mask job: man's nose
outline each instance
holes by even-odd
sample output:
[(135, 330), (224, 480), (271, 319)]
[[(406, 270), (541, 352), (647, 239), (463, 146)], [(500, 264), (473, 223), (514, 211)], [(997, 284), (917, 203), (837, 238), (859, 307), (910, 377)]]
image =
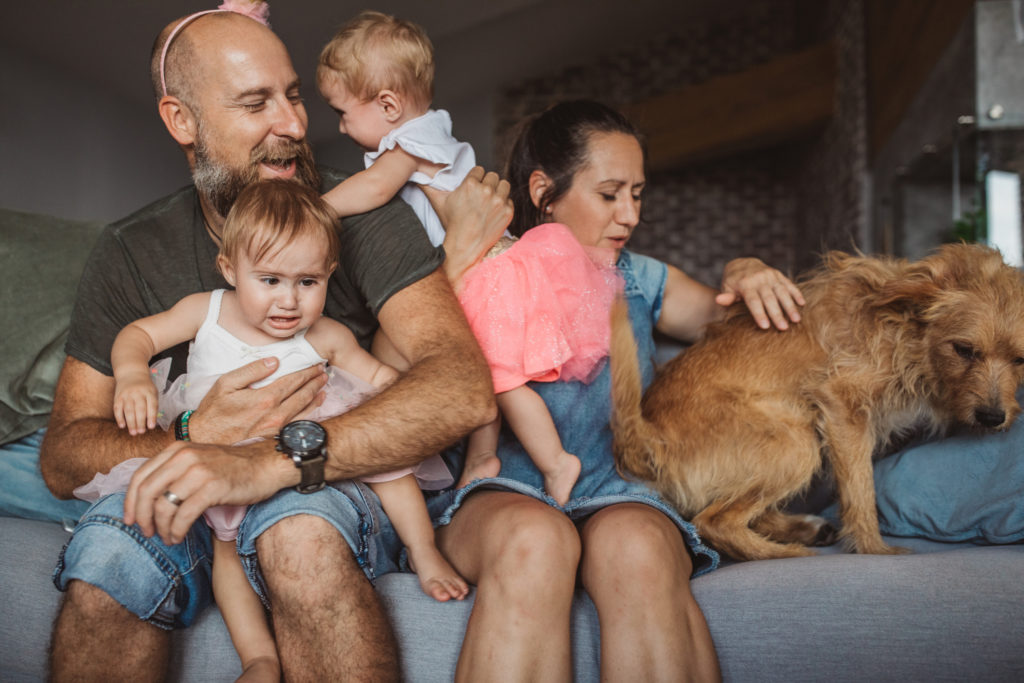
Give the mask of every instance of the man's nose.
[(295, 140), (301, 140), (305, 137), (306, 129), (306, 120), (305, 111), (302, 104), (294, 104), (288, 101), (287, 104), (279, 109), (279, 113), (274, 123), (273, 131), (276, 136), (289, 138)]

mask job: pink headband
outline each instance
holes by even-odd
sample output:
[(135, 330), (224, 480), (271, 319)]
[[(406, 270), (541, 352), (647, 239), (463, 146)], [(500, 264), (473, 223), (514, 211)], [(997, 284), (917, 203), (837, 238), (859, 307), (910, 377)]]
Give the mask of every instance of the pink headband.
[(170, 46), (175, 37), (190, 23), (201, 16), (214, 13), (233, 12), (247, 16), (266, 26), (269, 26), (268, 20), (269, 16), (269, 5), (265, 2), (247, 2), (243, 0), (226, 0), (216, 9), (201, 11), (188, 16), (178, 23), (172, 31), (165, 42), (160, 56), (160, 71), (162, 95), (167, 96), (167, 90), (165, 76), (165, 61)]

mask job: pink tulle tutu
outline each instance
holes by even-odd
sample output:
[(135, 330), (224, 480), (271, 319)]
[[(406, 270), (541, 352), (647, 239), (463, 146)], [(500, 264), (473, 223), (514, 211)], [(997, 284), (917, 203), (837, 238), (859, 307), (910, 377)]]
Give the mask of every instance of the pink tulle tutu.
[(496, 393), (507, 391), (532, 381), (578, 380), (588, 382), (596, 375), (608, 353), (609, 335), (609, 310), (621, 280), (613, 264), (613, 250), (583, 247), (565, 225), (550, 223), (533, 228), (507, 250), (492, 258), (484, 259), (466, 274), (459, 299), (491, 369)]
[[(376, 388), (352, 374), (334, 367), (329, 367), (324, 402), (309, 415), (303, 418), (321, 421), (348, 411), (377, 392)], [(216, 378), (189, 378), (187, 374), (181, 375), (168, 386), (166, 381), (170, 366), (170, 359), (164, 359), (151, 366), (152, 377), (160, 392), (158, 422), (165, 430), (181, 411), (197, 407), (184, 404), (185, 389), (194, 381), (202, 382), (208, 390)], [(133, 458), (117, 464), (109, 473), (98, 473), (86, 484), (75, 489), (73, 495), (91, 503), (108, 494), (126, 491), (133, 475), (147, 458)], [(363, 478), (367, 482), (378, 482), (392, 480), (411, 473), (415, 476), (421, 488), (427, 490), (440, 490), (451, 484), (454, 480), (441, 457), (435, 455), (416, 466)], [(236, 539), (238, 528), (247, 510), (246, 506), (221, 505), (208, 508), (204, 513), (204, 517), (219, 539), (229, 541)], [(260, 439), (249, 439), (239, 443), (249, 443)]]

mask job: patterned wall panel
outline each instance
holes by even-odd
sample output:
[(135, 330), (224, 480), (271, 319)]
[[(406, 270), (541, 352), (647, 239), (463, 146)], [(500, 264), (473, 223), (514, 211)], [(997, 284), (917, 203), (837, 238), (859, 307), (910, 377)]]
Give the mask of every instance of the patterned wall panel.
[(503, 92), (496, 111), (496, 148), (503, 156), (521, 119), (555, 102), (576, 98), (594, 98), (617, 107), (751, 67), (834, 35), (839, 41), (841, 79), (835, 120), (814, 140), (651, 175), (645, 195), (642, 224), (637, 228), (631, 246), (639, 252), (657, 256), (709, 284), (718, 284), (724, 263), (737, 256), (756, 255), (790, 273), (811, 263), (822, 246), (849, 246), (849, 234), (858, 234), (863, 217), (864, 119), (862, 0), (826, 0), (819, 24), (810, 29), (798, 13), (807, 5), (799, 0), (777, 0), (769, 4), (753, 3), (741, 14), (677, 28), (640, 46), (609, 54), (599, 60), (508, 87)]

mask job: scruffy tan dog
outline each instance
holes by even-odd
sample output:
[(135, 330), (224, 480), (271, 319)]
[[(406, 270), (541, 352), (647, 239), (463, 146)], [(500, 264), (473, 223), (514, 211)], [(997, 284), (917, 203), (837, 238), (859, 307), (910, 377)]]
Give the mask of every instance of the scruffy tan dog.
[(813, 555), (806, 546), (834, 542), (833, 531), (821, 518), (786, 514), (779, 508), (806, 487), (828, 457), (839, 493), (843, 537), (855, 552), (892, 554), (904, 550), (886, 544), (879, 534), (871, 460), (897, 436), (921, 428), (937, 435), (955, 424), (986, 430), (1005, 430), (1021, 412), (1014, 393), (1024, 378), (1024, 278), (992, 249), (961, 244), (945, 246), (919, 262), (828, 253), (823, 266), (800, 284), (807, 302), (800, 323), (783, 332), (759, 330), (741, 303), (730, 308), (726, 321), (710, 325), (703, 339), (662, 368), (642, 399), (634, 342), (622, 302), (612, 310), (612, 362), (615, 447), (619, 470), (648, 481), (689, 518), (712, 545), (738, 560)]

